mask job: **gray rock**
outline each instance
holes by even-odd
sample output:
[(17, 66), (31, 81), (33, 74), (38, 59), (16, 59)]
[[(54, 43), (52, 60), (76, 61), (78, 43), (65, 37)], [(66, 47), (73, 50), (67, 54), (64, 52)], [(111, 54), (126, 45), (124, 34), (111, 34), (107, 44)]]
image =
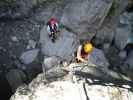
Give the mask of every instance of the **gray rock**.
[(56, 66), (57, 66), (57, 65), (59, 61), (60, 60), (56, 57), (55, 56), (51, 57), (45, 58), (44, 59), (43, 63), (46, 70), (48, 70)]
[(48, 79), (55, 77), (57, 77), (65, 75), (65, 72), (60, 68), (64, 65), (61, 64), (62, 60), (60, 57), (53, 56), (51, 57), (44, 58), (43, 64), (42, 65), (43, 69), (44, 77)]
[(1, 7), (0, 12), (0, 18), (7, 18), (12, 19), (17, 18), (21, 18), (30, 16), (30, 15), (32, 11), (30, 13), (30, 11), (33, 7), (38, 5), (38, 4), (43, 2), (48, 0), (27, 0), (29, 1), (25, 0), (8, 0), (4, 1), (6, 0), (1, 0), (0, 3), (0, 9)]
[(86, 0), (82, 1), (83, 0), (74, 0), (72, 1), (65, 7), (63, 17), (61, 19), (61, 23), (70, 29), (77, 34), (80, 34), (82, 38), (84, 35), (82, 34), (86, 32), (90, 32), (93, 34), (89, 34), (91, 38), (94, 34), (95, 33), (95, 29), (96, 29), (100, 26), (109, 10), (112, 4), (112, 0), (111, 1), (107, 0), (88, 0), (90, 1)]
[[(29, 99), (36, 100), (44, 100), (42, 99), (51, 100), (74, 100), (72, 99), (81, 100), (86, 100), (87, 96), (90, 100), (99, 100), (97, 99), (104, 100), (111, 100), (112, 98), (115, 100), (132, 100), (133, 98), (133, 93), (127, 89), (117, 87), (113, 86), (109, 86), (110, 85), (114, 85), (113, 84), (99, 85), (95, 84), (95, 85), (92, 84), (90, 85), (82, 80), (77, 80), (76, 76), (75, 79), (75, 83), (73, 83), (69, 81), (55, 81), (47, 84), (45, 80), (44, 81), (42, 77), (39, 77), (43, 75), (38, 75), (38, 77), (33, 80), (27, 87), (18, 88), (16, 92), (10, 99), (11, 100), (31, 100)], [(124, 87), (129, 87), (128, 85)], [(91, 78), (90, 81), (92, 82)], [(88, 78), (87, 80), (89, 80)]]
[(32, 63), (36, 58), (39, 52), (39, 49), (32, 49), (34, 50), (30, 50), (21, 54), (20, 58), (23, 63), (28, 64)]
[(68, 60), (66, 61), (70, 61), (72, 60), (72, 56), (74, 52), (76, 49), (78, 41), (76, 37), (73, 33), (69, 32), (64, 29), (60, 32), (60, 36), (58, 38), (55, 43), (52, 42), (48, 35), (47, 31), (46, 26), (44, 26), (40, 33), (40, 41), (41, 45), (42, 53), (47, 56), (58, 56), (62, 58)]
[(34, 49), (36, 46), (36, 41), (32, 40), (29, 40), (28, 42), (27, 49)]
[(107, 53), (109, 51), (110, 45), (109, 43), (104, 43), (103, 48), (104, 53)]
[(127, 44), (133, 44), (133, 34), (130, 34), (128, 40), (127, 39)]
[(39, 22), (47, 23), (47, 22), (51, 17), (55, 17), (59, 22), (61, 15), (62, 17), (63, 11), (63, 10), (66, 4), (67, 4), (66, 1), (67, 0), (56, 0), (58, 1), (51, 2), (46, 4), (44, 8), (44, 6), (39, 8), (40, 9), (36, 9), (36, 13), (34, 14), (33, 19), (34, 19)]
[(33, 16), (34, 19), (39, 22), (43, 22), (47, 23), (47, 22), (50, 18), (54, 12), (55, 10), (55, 6), (51, 5), (48, 5), (50, 6), (43, 8), (45, 9), (38, 10), (36, 14), (34, 15), (36, 16)]
[(127, 56), (126, 64), (128, 64), (128, 66), (129, 70), (133, 70), (133, 49), (129, 54), (128, 58)]
[(107, 51), (106, 56), (108, 60), (111, 65), (112, 68), (118, 67), (120, 65), (121, 61), (120, 56), (117, 54), (119, 54), (119, 50), (114, 46), (110, 46), (109, 50)]
[(108, 13), (99, 29), (98, 28), (97, 33), (95, 39), (96, 42), (94, 42), (95, 45), (99, 45), (103, 46), (104, 43), (109, 43), (111, 44), (114, 38), (116, 29), (119, 23), (119, 18), (121, 13), (125, 8), (127, 4), (124, 0), (120, 0), (118, 1), (114, 1), (109, 11), (108, 12)]
[(26, 78), (25, 74), (20, 70), (16, 69), (12, 69), (14, 70), (10, 70), (6, 75), (6, 78), (8, 81), (12, 89), (12, 92), (16, 92), (14, 91), (21, 85), (23, 85)]
[[(111, 44), (112, 40), (114, 39), (115, 29), (114, 27), (116, 26), (110, 26), (108, 25), (106, 26), (101, 29), (99, 29), (96, 35), (96, 37), (97, 41), (98, 41), (96, 45), (100, 44), (107, 43)], [(112, 25), (117, 25), (115, 23)], [(107, 23), (108, 23), (108, 22), (107, 21)]]
[(109, 64), (109, 63), (104, 54), (102, 50), (95, 48), (94, 48), (92, 53), (91, 54), (89, 59), (88, 60), (92, 63), (98, 66), (102, 66), (103, 67), (108, 68)]
[(16, 36), (12, 36), (11, 39), (13, 42), (18, 42), (19, 41), (17, 37)]
[(121, 50), (125, 48), (127, 46), (125, 45), (132, 44), (133, 42), (132, 27), (133, 13), (123, 12), (125, 13), (121, 14), (120, 19), (120, 26), (117, 28), (115, 38), (115, 43), (120, 50), (121, 48)]
[(124, 49), (127, 44), (129, 36), (131, 33), (129, 27), (119, 27), (118, 29), (117, 27), (115, 38), (115, 43), (117, 47), (121, 50)]
[(131, 51), (123, 63), (124, 64), (120, 66), (121, 70), (131, 79), (133, 80), (133, 72), (132, 74), (133, 70), (133, 51)]
[(133, 13), (124, 12), (120, 17), (120, 23), (122, 24), (126, 24), (127, 25), (131, 24), (132, 16), (133, 18)]
[(119, 56), (122, 60), (126, 59), (127, 55), (127, 52), (123, 50), (124, 51), (120, 51)]

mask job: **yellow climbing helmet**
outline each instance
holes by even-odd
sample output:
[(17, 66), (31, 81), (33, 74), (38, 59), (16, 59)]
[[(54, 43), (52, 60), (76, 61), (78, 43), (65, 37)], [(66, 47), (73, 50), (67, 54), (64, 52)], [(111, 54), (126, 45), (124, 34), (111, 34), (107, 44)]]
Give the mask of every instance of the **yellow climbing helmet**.
[(92, 44), (88, 42), (83, 44), (83, 49), (85, 53), (89, 53), (92, 52), (93, 48)]

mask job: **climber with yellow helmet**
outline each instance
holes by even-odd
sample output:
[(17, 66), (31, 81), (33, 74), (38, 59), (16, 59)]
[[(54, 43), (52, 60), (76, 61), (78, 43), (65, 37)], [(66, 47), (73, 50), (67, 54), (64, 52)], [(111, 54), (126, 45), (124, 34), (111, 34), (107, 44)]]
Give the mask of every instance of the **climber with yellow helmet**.
[(79, 62), (87, 62), (87, 59), (90, 54), (91, 53), (93, 49), (93, 45), (89, 42), (85, 42), (85, 43), (82, 44), (84, 45), (80, 45), (77, 50), (76, 57), (76, 61)]

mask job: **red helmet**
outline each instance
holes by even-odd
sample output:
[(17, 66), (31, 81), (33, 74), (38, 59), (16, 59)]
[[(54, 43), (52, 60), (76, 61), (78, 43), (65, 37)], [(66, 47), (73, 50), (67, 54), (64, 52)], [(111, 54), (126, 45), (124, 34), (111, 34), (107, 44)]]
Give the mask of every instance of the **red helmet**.
[(57, 23), (57, 20), (55, 18), (51, 18), (49, 21), (50, 24), (53, 25)]

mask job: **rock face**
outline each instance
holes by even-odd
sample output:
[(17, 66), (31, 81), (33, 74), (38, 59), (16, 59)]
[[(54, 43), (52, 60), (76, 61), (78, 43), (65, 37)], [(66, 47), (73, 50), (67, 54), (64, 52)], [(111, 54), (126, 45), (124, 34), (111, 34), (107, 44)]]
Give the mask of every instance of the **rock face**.
[[(89, 61), (93, 63), (97, 66), (94, 70), (89, 70), (90, 66), (85, 68), (84, 71), (89, 73), (89, 77), (91, 72), (92, 76), (95, 73), (97, 77), (100, 76), (101, 78), (105, 77), (108, 79), (112, 79), (108, 76), (114, 76), (118, 77), (120, 76), (107, 69), (109, 65), (116, 67), (121, 65), (120, 59), (125, 60), (126, 67), (122, 66), (124, 71), (130, 70), (130, 73), (133, 78), (132, 71), (132, 52), (126, 58), (126, 53), (121, 52), (118, 50), (122, 50), (129, 43), (133, 40), (127, 37), (130, 30), (133, 30), (131, 23), (132, 23), (132, 13), (124, 13), (124, 15), (120, 16), (120, 22), (118, 27), (119, 16), (126, 4), (127, 0), (0, 0), (0, 37), (2, 37), (0, 40), (0, 74), (4, 74), (9, 82), (13, 92), (19, 85), (23, 84), (23, 70), (27, 76), (27, 82), (31, 81), (38, 73), (42, 72), (42, 64), (44, 64), (43, 69), (49, 72), (45, 75), (52, 79), (56, 77), (63, 76), (68, 72), (61, 71), (62, 66), (58, 66), (58, 60), (56, 58), (52, 57), (52, 60), (46, 57), (52, 56), (57, 56), (61, 58), (66, 61), (70, 61), (73, 59), (73, 55), (79, 45), (79, 41), (86, 40), (90, 41), (94, 36), (96, 41), (94, 45), (98, 44), (102, 45), (104, 49), (109, 55), (106, 59), (102, 50), (100, 49), (95, 49), (90, 58)], [(17, 90), (16, 95), (21, 98), (18, 100), (25, 99), (31, 99), (33, 98), (42, 99), (41, 97), (39, 98), (39, 94), (43, 93), (43, 90), (37, 90), (44, 88), (44, 92), (47, 88), (46, 85), (41, 85), (46, 82), (44, 82), (43, 77), (35, 82), (34, 81), (28, 86), (23, 89)], [(48, 34), (46, 30), (46, 26), (44, 26), (51, 17), (55, 17), (64, 27), (55, 43), (52, 43), (48, 36)], [(77, 88), (74, 83), (68, 82), (58, 82), (60, 81), (51, 84), (58, 88), (57, 83), (66, 91), (64, 84), (71, 85), (69, 91), (76, 91), (74, 96), (70, 94), (70, 97), (78, 97), (77, 100), (81, 98), (77, 93)], [(97, 95), (102, 98), (103, 94), (108, 100), (109, 95), (105, 96), (104, 89), (100, 85), (101, 90), (104, 94), (98, 92), (91, 86), (87, 86), (90, 93), (91, 87), (93, 92), (94, 89), (95, 94), (90, 95), (92, 92), (88, 95), (90, 99)], [(112, 48), (115, 45), (120, 49), (111, 50)], [(101, 73), (95, 69), (100, 68), (102, 69)], [(31, 97), (34, 92), (37, 97)], [(42, 97), (48, 97), (50, 96), (44, 95)], [(40, 48), (43, 54), (40, 54)], [(60, 96), (60, 92), (56, 94)], [(69, 93), (64, 91), (63, 93)], [(42, 61), (45, 57), (44, 62)], [(39, 47), (41, 43), (41, 48)], [(124, 83), (126, 81), (121, 81)], [(112, 87), (110, 87), (111, 92)], [(53, 92), (50, 90), (51, 94)], [(49, 86), (48, 89), (51, 89)], [(60, 91), (59, 89), (56, 90)], [(110, 60), (110, 62), (107, 61)]]
[(118, 1), (114, 1), (109, 10), (108, 11), (108, 12), (105, 17), (102, 24), (101, 25), (97, 31), (97, 33), (94, 40), (93, 41), (95, 45), (99, 46), (103, 46), (103, 44), (107, 43), (111, 44), (114, 39), (116, 33), (116, 29), (119, 23), (119, 19), (120, 19), (119, 17), (121, 13), (127, 5), (127, 2), (123, 1), (125, 0), (122, 0)]
[(123, 13), (120, 17), (120, 24), (116, 31), (115, 39), (115, 43), (120, 50), (124, 49), (128, 43), (132, 44), (132, 37), (133, 39), (132, 32), (132, 21), (133, 13), (128, 13), (127, 12)]
[(33, 19), (34, 19), (38, 22), (40, 22), (47, 23), (47, 22), (51, 17), (55, 17), (59, 22), (61, 18), (64, 10), (64, 8), (68, 3), (69, 2), (71, 1), (67, 0), (55, 0), (53, 1), (52, 1), (44, 3), (45, 4), (38, 9), (35, 9), (35, 13), (33, 17), (32, 15)]
[(30, 14), (30, 10), (35, 6), (38, 5), (38, 4), (43, 2), (47, 0), (27, 0), (29, 1), (25, 0), (1, 0), (0, 3), (0, 9), (1, 7), (0, 12), (0, 18), (4, 18), (2, 19), (6, 18), (13, 19), (17, 18), (21, 18), (30, 16), (31, 12)]
[(121, 59), (119, 55), (119, 51), (115, 46), (111, 46), (105, 54), (111, 66), (109, 67), (113, 68), (117, 68), (120, 64), (121, 62), (120, 58)]
[(24, 84), (24, 82), (26, 79), (26, 77), (24, 73), (20, 70), (14, 69), (15, 70), (10, 70), (6, 75), (6, 79), (7, 79), (12, 89), (12, 92), (15, 92), (17, 88), (23, 84)]
[(93, 51), (90, 56), (89, 61), (98, 66), (103, 66), (107, 68), (109, 65), (109, 63), (107, 59), (106, 59), (104, 54), (102, 50), (95, 48), (94, 47)]
[(38, 49), (34, 49), (23, 53), (20, 58), (24, 64), (29, 64), (33, 62), (37, 56), (39, 52), (39, 50)]
[(112, 4), (112, 1), (106, 0), (102, 1), (104, 0), (83, 0), (85, 1), (80, 0), (76, 1), (78, 0), (73, 0), (72, 2), (65, 7), (63, 17), (61, 19), (61, 23), (70, 29), (77, 34), (80, 34), (82, 37), (84, 32), (85, 35), (85, 32), (92, 32), (91, 35), (94, 35), (95, 29), (97, 29), (102, 22), (104, 18), (108, 12), (108, 11), (110, 8)]
[(78, 42), (77, 38), (76, 37), (73, 33), (69, 32), (68, 31), (64, 29), (61, 31), (59, 36), (55, 43), (52, 42), (48, 35), (48, 33), (46, 27), (47, 26), (44, 26), (40, 33), (40, 40), (42, 53), (47, 56), (58, 56), (62, 58), (68, 60), (66, 61), (70, 61), (72, 60), (72, 56), (74, 52), (76, 49)]
[(102, 47), (104, 43), (109, 43), (110, 45), (113, 39), (114, 39), (115, 29), (114, 30), (115, 25), (114, 27), (108, 25), (100, 29), (99, 30), (96, 35), (96, 38), (94, 44), (95, 42), (95, 45), (99, 46), (97, 45), (102, 45)]
[(117, 32), (115, 38), (115, 42), (118, 48), (122, 50), (123, 49), (124, 49), (127, 43), (127, 41), (129, 37), (130, 31), (128, 27), (123, 28), (125, 27), (121, 28), (118, 28), (116, 32)]
[(132, 18), (132, 13), (124, 12), (120, 17), (120, 23), (123, 24), (128, 25), (132, 22), (130, 22)]
[(127, 90), (127, 89), (115, 87), (116, 86), (111, 86), (93, 85), (88, 85), (88, 84), (81, 81), (77, 83), (73, 83), (68, 81), (57, 81), (47, 84), (45, 80), (43, 80), (42, 75), (40, 75), (30, 83), (29, 86), (22, 87), (18, 88), (16, 92), (10, 99), (11, 100), (45, 100), (43, 99), (50, 100), (74, 100), (72, 99), (81, 100), (87, 100), (85, 99), (95, 100), (99, 99), (104, 100), (113, 100), (111, 99), (118, 100), (132, 100), (133, 98), (133, 93)]
[(44, 58), (43, 64), (42, 65), (43, 73), (45, 76), (44, 75), (45, 78), (52, 77), (50, 78), (54, 77), (63, 76), (65, 73), (61, 70), (61, 66), (58, 65), (62, 62), (62, 59), (58, 58), (60, 57), (53, 56), (51, 57)]
[(44, 59), (43, 63), (45, 68), (48, 70), (55, 66), (57, 66), (57, 65), (59, 61), (60, 60), (56, 57), (55, 56), (51, 57), (45, 58)]
[(128, 64), (129, 70), (133, 70), (133, 52), (132, 50), (129, 54), (128, 58), (127, 56), (126, 64)]
[(29, 42), (27, 48), (28, 49), (34, 49), (36, 46), (36, 42), (33, 40), (29, 40)]
[(125, 51), (121, 51), (119, 54), (119, 55), (122, 60), (126, 59), (127, 56), (127, 52)]
[[(56, 88), (54, 89), (49, 87), (45, 90), (44, 91), (44, 92), (40, 87), (40, 90), (41, 90), (43, 91), (40, 91), (38, 91), (34, 94), (37, 96), (36, 100), (41, 99), (42, 97), (42, 99), (57, 100), (69, 100), (67, 99), (72, 100), (72, 99), (81, 100), (81, 98), (84, 100), (85, 100), (85, 94), (84, 96), (83, 91), (82, 89), (80, 92), (79, 91), (78, 89), (80, 89), (74, 84), (70, 82), (53, 82), (55, 83), (51, 83), (50, 86), (54, 86)], [(43, 94), (44, 93), (45, 93), (47, 94), (43, 96)], [(63, 91), (60, 91), (61, 88)], [(82, 92), (80, 95), (80, 93), (82, 90)], [(48, 91), (50, 92), (45, 92), (47, 91)], [(40, 96), (41, 93), (42, 96)], [(62, 93), (63, 96), (61, 96)], [(58, 91), (60, 92), (55, 92)], [(51, 94), (53, 95), (50, 95)]]

